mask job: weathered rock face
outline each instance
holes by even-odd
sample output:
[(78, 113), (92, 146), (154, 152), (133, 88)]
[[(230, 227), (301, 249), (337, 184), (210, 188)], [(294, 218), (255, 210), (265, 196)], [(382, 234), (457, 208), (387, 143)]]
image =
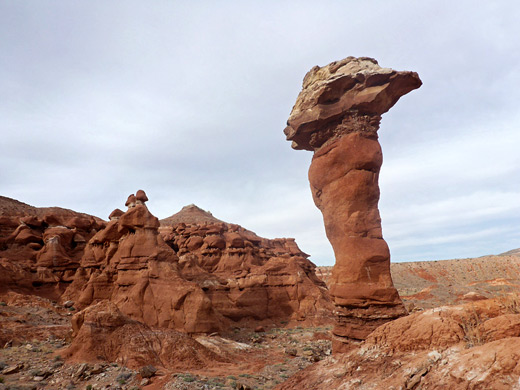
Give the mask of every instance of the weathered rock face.
[(520, 377), (520, 317), (517, 296), (510, 296), (497, 300), (487, 300), (459, 306), (446, 306), (417, 313), (386, 323), (374, 331), (361, 345), (345, 354), (339, 354), (315, 364), (281, 384), (277, 389), (344, 389), (357, 388), (370, 390), (383, 389), (517, 389)]
[(0, 293), (11, 291), (39, 295), (61, 302), (72, 300), (76, 308), (83, 309), (104, 300), (114, 303), (123, 314), (148, 326), (174, 329), (194, 333), (205, 333), (228, 329), (231, 325), (252, 327), (294, 322), (299, 325), (310, 324), (322, 325), (331, 323), (332, 304), (325, 284), (315, 276), (315, 267), (292, 239), (283, 238), (271, 240), (262, 238), (240, 226), (223, 222), (193, 205), (185, 207), (182, 211), (160, 222), (150, 212), (145, 204), (148, 199), (143, 190), (128, 196), (126, 213), (116, 208), (110, 215), (108, 223), (89, 216), (62, 209), (38, 209), (10, 199), (0, 200)]
[(72, 319), (74, 342), (61, 354), (70, 361), (89, 362), (107, 361), (112, 362), (124, 359), (125, 365), (132, 368), (137, 368), (151, 364), (155, 366), (173, 369), (187, 369), (202, 368), (212, 363), (222, 362), (227, 360), (208, 349), (184, 333), (169, 329), (154, 330), (142, 323), (134, 320), (123, 314), (114, 303), (107, 301), (102, 301), (76, 314)]
[(179, 273), (177, 255), (163, 240), (158, 231), (160, 221), (150, 213), (143, 200), (146, 196), (143, 192), (137, 202), (130, 202), (128, 211), (117, 218), (110, 221), (105, 229), (98, 232), (88, 243), (73, 282), (63, 296), (61, 300), (73, 300), (80, 309), (104, 300), (114, 302), (124, 314), (149, 326), (168, 328), (194, 333), (211, 332), (220, 330), (224, 319), (213, 308), (211, 302), (200, 287), (196, 283), (185, 280)]
[(103, 300), (113, 301), (124, 314), (149, 326), (175, 329), (193, 333), (205, 333), (227, 329), (231, 323), (254, 327), (259, 323), (278, 323), (282, 321), (304, 321), (323, 324), (330, 318), (331, 303), (325, 284), (315, 276), (313, 265), (292, 239), (267, 240), (237, 225), (226, 224), (195, 206), (188, 206), (179, 213), (160, 222), (149, 211), (145, 204), (146, 194), (140, 193), (135, 202), (131, 194), (126, 213), (115, 212), (105, 229), (99, 231), (88, 243), (73, 282), (60, 300), (73, 300), (78, 308), (82, 309)]
[(379, 325), (403, 315), (406, 311), (393, 285), (390, 273), (390, 256), (388, 247), (382, 236), (381, 222), (378, 207), (379, 194), (378, 177), (382, 161), (382, 154), (377, 135), (381, 115), (390, 109), (401, 96), (420, 86), (421, 81), (415, 72), (398, 72), (391, 69), (379, 67), (374, 59), (349, 57), (321, 68), (315, 67), (304, 78), (303, 87), (292, 110), (285, 133), (293, 148), (311, 150), (314, 154), (309, 173), (309, 179), (314, 202), (323, 215), (327, 236), (333, 247), (336, 259), (330, 282), (330, 291), (336, 306), (336, 322), (334, 330), (334, 351), (340, 351), (351, 341), (364, 339)]
[(61, 208), (36, 208), (9, 198), (0, 197), (0, 293), (8, 291), (16, 291), (25, 293), (32, 292), (57, 300), (70, 283), (77, 268), (87, 242), (98, 230), (103, 228), (105, 223), (99, 219), (88, 215)]
[(222, 222), (194, 205), (190, 205), (174, 215), (161, 221), (162, 226), (160, 230), (165, 240), (176, 252), (179, 257), (179, 269), (182, 276), (188, 280), (196, 282), (205, 292), (218, 312), (230, 320), (246, 325), (284, 321), (294, 321), (321, 324), (329, 322), (332, 305), (325, 285), (315, 276), (315, 265), (308, 260), (308, 256), (300, 250), (294, 240), (285, 238), (271, 240), (260, 237), (238, 225)]

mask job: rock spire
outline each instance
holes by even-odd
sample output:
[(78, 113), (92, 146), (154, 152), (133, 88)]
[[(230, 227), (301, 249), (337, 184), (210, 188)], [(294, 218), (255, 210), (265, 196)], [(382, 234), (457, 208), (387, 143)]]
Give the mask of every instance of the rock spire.
[(309, 179), (314, 202), (322, 212), (327, 236), (333, 247), (336, 259), (331, 278), (330, 289), (335, 305), (335, 326), (333, 332), (333, 349), (338, 352), (348, 349), (351, 342), (365, 339), (377, 326), (407, 313), (393, 284), (390, 272), (390, 255), (388, 247), (382, 236), (381, 221), (378, 209), (379, 191), (378, 178), (382, 160), (382, 153), (377, 134), (382, 114), (386, 112), (405, 94), (419, 87), (422, 84), (416, 72), (401, 72), (379, 66), (376, 60), (364, 57), (358, 58), (349, 57), (322, 67), (314, 67), (305, 76), (302, 89), (293, 108), (284, 131), (293, 148), (315, 151), (309, 171)]

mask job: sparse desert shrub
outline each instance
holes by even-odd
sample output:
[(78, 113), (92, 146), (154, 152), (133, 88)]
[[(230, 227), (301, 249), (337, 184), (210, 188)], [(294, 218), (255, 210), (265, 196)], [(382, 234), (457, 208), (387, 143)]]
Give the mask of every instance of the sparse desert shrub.
[(481, 345), (485, 343), (484, 336), (480, 331), (479, 327), (483, 321), (477, 313), (475, 309), (473, 309), (473, 313), (468, 317), (462, 320), (461, 326), (464, 332), (464, 339), (466, 342), (467, 349), (476, 346)]
[(196, 378), (193, 376), (189, 374), (183, 376), (183, 380), (186, 382), (194, 382)]
[(86, 386), (86, 390), (92, 390), (92, 388), (93, 388), (91, 384), (90, 384)]
[(520, 297), (518, 293), (509, 293), (500, 298), (500, 301), (504, 307), (507, 313), (514, 314), (520, 314)]
[(0, 376), (0, 383), (4, 383), (5, 380), (3, 376)]
[(0, 306), (7, 306), (7, 303), (3, 301), (1, 301), (0, 304)]

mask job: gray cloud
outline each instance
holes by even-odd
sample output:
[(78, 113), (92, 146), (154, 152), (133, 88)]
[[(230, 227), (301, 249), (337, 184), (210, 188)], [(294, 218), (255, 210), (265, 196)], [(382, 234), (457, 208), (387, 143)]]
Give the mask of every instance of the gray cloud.
[(520, 142), (518, 109), (520, 76), (519, 6), (507, 0), (484, 3), (433, 1), (410, 2), (268, 1), (255, 4), (235, 1), (212, 2), (63, 1), (1, 2), (0, 6), (0, 107), (2, 143), (0, 179), (0, 193), (37, 206), (57, 205), (105, 217), (116, 207), (120, 207), (129, 193), (144, 187), (150, 198), (151, 211), (163, 218), (194, 202), (222, 219), (238, 223), (266, 237), (293, 236), (317, 264), (333, 264), (333, 254), (325, 236), (320, 213), (313, 205), (306, 177), (311, 153), (292, 151), (281, 133), (306, 72), (314, 65), (322, 65), (347, 56), (374, 56), (382, 66), (418, 71), (425, 85), (405, 97), (383, 118), (380, 134), (385, 160), (381, 175), (381, 210), (384, 231), (395, 261), (473, 256), (496, 253), (520, 246), (519, 223), (520, 164), (516, 145)]

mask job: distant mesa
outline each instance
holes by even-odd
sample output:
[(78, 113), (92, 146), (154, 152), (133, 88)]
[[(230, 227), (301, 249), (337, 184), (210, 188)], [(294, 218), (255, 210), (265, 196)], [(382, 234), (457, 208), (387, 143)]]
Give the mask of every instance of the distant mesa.
[(520, 248), (516, 248), (518, 249), (513, 249), (511, 250), (500, 254), (499, 256), (506, 256), (510, 255), (515, 256), (520, 256)]
[(203, 210), (194, 204), (189, 204), (191, 205), (184, 206), (179, 212), (174, 214), (171, 216), (161, 220), (161, 225), (171, 226), (180, 223), (196, 224), (205, 223), (224, 223), (223, 221), (218, 219), (213, 216), (211, 212)]

